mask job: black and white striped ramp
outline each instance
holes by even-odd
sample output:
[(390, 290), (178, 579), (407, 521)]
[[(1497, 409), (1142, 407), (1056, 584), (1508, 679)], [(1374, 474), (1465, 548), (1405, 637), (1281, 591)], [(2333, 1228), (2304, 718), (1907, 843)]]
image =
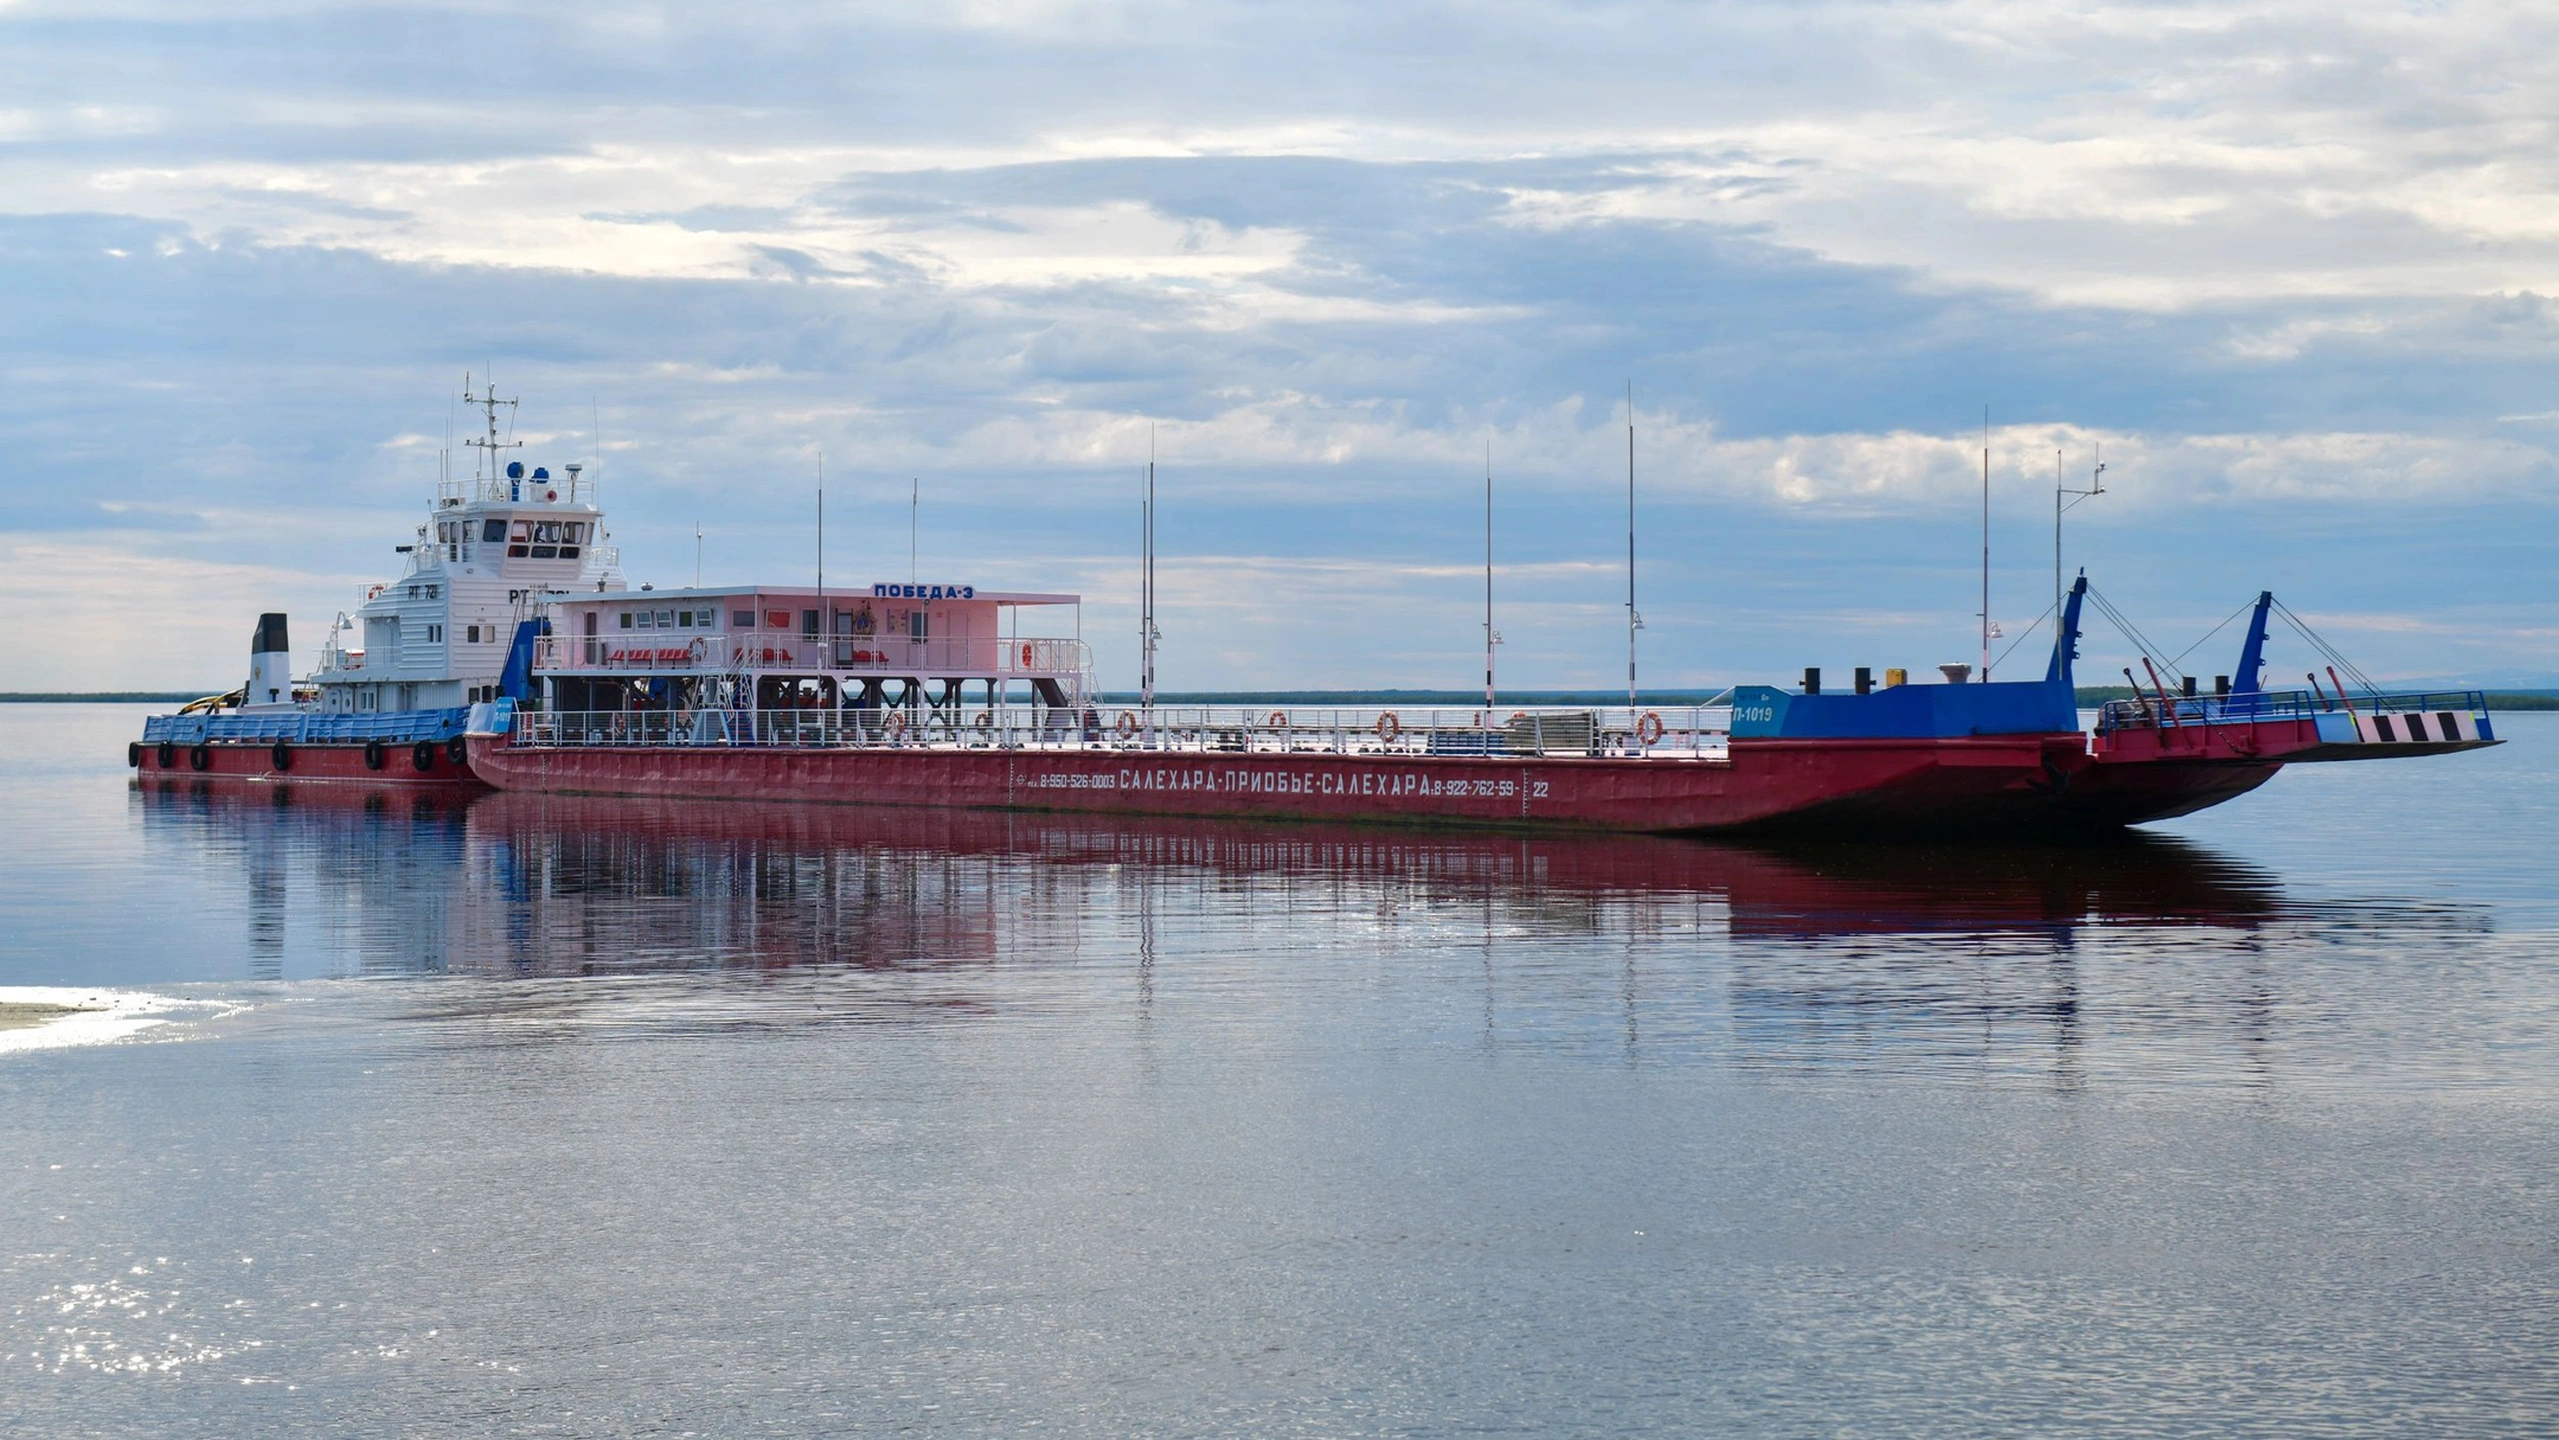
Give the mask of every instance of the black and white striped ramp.
[(2475, 743), (2481, 740), (2477, 718), (2470, 713), (2457, 711), (2367, 714), (2358, 712), (2353, 716), (2358, 738), (2362, 743), (2384, 745)]

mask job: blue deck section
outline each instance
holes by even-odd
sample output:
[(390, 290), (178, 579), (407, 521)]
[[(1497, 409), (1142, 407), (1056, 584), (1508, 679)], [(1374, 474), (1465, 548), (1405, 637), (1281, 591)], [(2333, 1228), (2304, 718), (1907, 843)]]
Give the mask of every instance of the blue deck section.
[(463, 733), (469, 707), (367, 713), (327, 713), (292, 711), (153, 716), (146, 719), (144, 742), (190, 745), (214, 741), (307, 744), (360, 744), (377, 740), (390, 744), (409, 744), (421, 741), (443, 742)]
[(2080, 728), (2075, 695), (2069, 683), (2048, 681), (1894, 686), (1863, 695), (1802, 695), (1764, 686), (1741, 686), (1734, 692), (1731, 734), (1736, 738), (1830, 739), (1927, 738), (2074, 732)]
[(1795, 694), (1769, 686), (1741, 686), (1734, 691), (1731, 734), (1734, 738), (1831, 739), (1927, 739), (2078, 732), (2080, 726), (2072, 669), (2087, 582), (2083, 574), (2068, 593), (2057, 641), (2044, 678), (2038, 681), (1894, 686), (1864, 694)]

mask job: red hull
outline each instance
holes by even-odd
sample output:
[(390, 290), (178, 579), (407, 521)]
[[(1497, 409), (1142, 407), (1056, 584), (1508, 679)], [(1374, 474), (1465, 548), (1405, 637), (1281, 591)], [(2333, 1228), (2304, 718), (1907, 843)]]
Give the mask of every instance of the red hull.
[[(418, 769), (411, 745), (385, 746), (381, 770), (368, 768), (363, 745), (292, 745), (289, 770), (277, 770), (271, 745), (213, 742), (200, 747), (172, 746), (167, 766), (161, 763), (161, 746), (140, 744), (135, 768), (141, 776), (164, 780), (173, 779), (353, 784), (377, 787), (479, 787), (468, 761), (456, 763), (444, 745), (435, 744), (428, 769)], [(195, 764), (199, 751), (206, 764), (200, 770)]]
[(1031, 749), (517, 747), (489, 736), (470, 739), (472, 770), (496, 789), (561, 794), (620, 794), (691, 800), (742, 800), (1015, 809), (1127, 815), (1227, 816), (1672, 833), (1802, 828), (1822, 830), (2008, 828), (2051, 822), (2056, 778), (2087, 762), (2083, 738), (2067, 735), (1837, 741), (1740, 740), (1726, 760), (1245, 754)]

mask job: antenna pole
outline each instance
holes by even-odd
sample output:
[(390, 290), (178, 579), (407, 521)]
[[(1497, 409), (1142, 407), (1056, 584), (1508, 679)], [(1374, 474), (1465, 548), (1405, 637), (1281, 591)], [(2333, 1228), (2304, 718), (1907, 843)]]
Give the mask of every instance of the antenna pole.
[(1627, 386), (1627, 440), (1628, 561), (1627, 574), (1628, 593), (1629, 695), (1630, 724), (1638, 702), (1636, 677), (1637, 633), (1642, 624), (1636, 605), (1635, 500), (1635, 430), (1630, 379)]
[[(2054, 557), (2055, 600), (2053, 613), (2056, 625), (2060, 624), (2063, 597), (2062, 516), (2067, 508), (2104, 493), (2101, 479), (2106, 467), (2100, 457), (2093, 466), (2090, 488), (2083, 490), (2068, 489), (2062, 472), (2063, 452), (2056, 448), (2055, 528)], [(2097, 442), (2096, 455), (2102, 457), (2102, 442)]]
[[(817, 584), (822, 636), (831, 630), (831, 622), (826, 612), (824, 577), (824, 457), (822, 446), (818, 452), (816, 500)], [(697, 526), (697, 572), (698, 568), (698, 530)]]
[(1990, 563), (1990, 533), (1989, 528), (1990, 488), (1989, 409), (1986, 404), (1984, 414), (1982, 488), (1982, 579), (1980, 620), (1981, 660), (1980, 674), (1983, 682), (1988, 683), (1991, 678), (1988, 608)]
[(1155, 700), (1155, 671), (1157, 632), (1154, 616), (1155, 594), (1155, 428), (1150, 424), (1150, 449), (1145, 474), (1145, 497), (1142, 509), (1141, 612), (1142, 707), (1150, 716)]
[[(480, 394), (471, 394), (469, 375), (466, 371), (466, 385), (463, 400), (485, 410), (487, 434), (485, 439), (475, 437), (466, 439), (465, 445), (481, 451), (489, 467), (486, 478), (491, 485), (502, 477), (498, 457), (503, 449), (522, 448), (524, 441), (500, 441), (495, 412), (500, 405), (508, 406), (511, 412), (517, 401), (499, 399), (494, 392), (493, 378), (487, 377)], [(511, 493), (511, 500), (519, 497)]]
[(1491, 443), (1488, 438), (1486, 447), (1485, 496), (1485, 585), (1486, 693), (1487, 723), (1492, 719), (1490, 713), (1496, 705), (1495, 669), (1495, 648), (1500, 641), (1493, 627), (1493, 484), (1491, 464)]
[(920, 505), (920, 479), (911, 476), (910, 515), (910, 584), (915, 583), (917, 578), (917, 548), (918, 516)]
[(702, 532), (700, 523), (697, 519), (696, 528), (696, 579), (695, 586), (697, 590), (701, 587), (702, 561)]

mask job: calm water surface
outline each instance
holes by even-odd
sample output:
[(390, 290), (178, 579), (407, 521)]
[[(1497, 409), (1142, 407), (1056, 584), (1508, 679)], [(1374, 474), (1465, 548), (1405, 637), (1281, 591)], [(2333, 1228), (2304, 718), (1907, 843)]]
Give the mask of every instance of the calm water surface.
[(794, 1435), (881, 1431), (1176, 1435), (1715, 1432), (1751, 1435), (2549, 1434), (2559, 1422), (2559, 834), (2559, 716), (2501, 719), (2514, 744), (2469, 757), (2291, 770), (2259, 793), (2125, 845), (2073, 851), (1795, 849), (987, 815), (487, 799), (463, 804), (139, 786), (119, 762), (145, 707), (0, 707), (0, 1000), (67, 996), (111, 1007), (62, 1027), (0, 1032), (0, 1429), (19, 1435)]

